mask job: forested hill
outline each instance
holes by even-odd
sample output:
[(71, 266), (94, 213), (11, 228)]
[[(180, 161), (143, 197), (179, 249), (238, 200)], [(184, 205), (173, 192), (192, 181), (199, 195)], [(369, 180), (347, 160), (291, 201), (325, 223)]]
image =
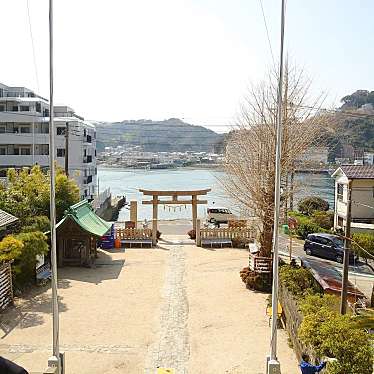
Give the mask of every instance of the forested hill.
[(219, 152), (219, 148), (222, 143), (223, 135), (201, 126), (197, 126), (186, 123), (179, 119), (172, 118), (167, 120), (159, 121), (146, 120), (126, 121), (112, 123), (100, 122), (96, 123), (97, 131), (97, 142), (99, 151), (103, 150), (106, 146), (128, 145), (132, 146), (139, 145), (146, 151), (158, 152), (167, 151), (196, 151)]
[(341, 157), (342, 153), (342, 148), (346, 145), (352, 145), (356, 151), (374, 151), (374, 91), (363, 90), (359, 90), (341, 99), (342, 106), (336, 110), (334, 121), (336, 124), (328, 139), (330, 146), (330, 153), (329, 157), (332, 162), (335, 157)]

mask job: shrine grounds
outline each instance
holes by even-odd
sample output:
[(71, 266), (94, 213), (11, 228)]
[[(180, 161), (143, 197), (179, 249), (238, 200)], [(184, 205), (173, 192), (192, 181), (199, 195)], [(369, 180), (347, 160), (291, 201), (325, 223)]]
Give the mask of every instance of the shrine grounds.
[[(60, 345), (66, 360), (66, 373), (72, 374), (135, 373), (155, 373), (157, 367), (174, 368), (178, 373), (244, 373), (263, 374), (270, 343), (270, 329), (265, 311), (267, 295), (247, 290), (239, 277), (239, 272), (248, 262), (248, 255), (245, 251), (233, 249), (205, 249), (197, 247), (184, 236), (166, 235), (156, 249), (135, 249), (101, 251), (95, 268), (59, 268)], [(16, 301), (15, 306), (8, 309), (1, 316), (0, 354), (16, 362), (32, 372), (42, 372), (51, 353), (52, 332), (51, 295), (50, 287), (38, 288)], [(278, 330), (278, 354), (283, 372), (290, 374), (299, 373), (295, 355), (287, 342), (287, 333), (283, 330)]]

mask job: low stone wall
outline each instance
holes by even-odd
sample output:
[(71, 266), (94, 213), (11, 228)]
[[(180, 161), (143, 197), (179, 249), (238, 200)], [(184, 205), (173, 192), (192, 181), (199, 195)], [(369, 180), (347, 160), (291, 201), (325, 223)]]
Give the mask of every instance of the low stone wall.
[(299, 309), (296, 301), (292, 294), (287, 290), (287, 288), (282, 285), (279, 288), (279, 300), (282, 306), (283, 310), (283, 320), (293, 346), (293, 348), (297, 356), (298, 360), (301, 360), (302, 353), (307, 352), (312, 359), (317, 359), (315, 352), (305, 346), (298, 338), (298, 330), (302, 322), (303, 317)]

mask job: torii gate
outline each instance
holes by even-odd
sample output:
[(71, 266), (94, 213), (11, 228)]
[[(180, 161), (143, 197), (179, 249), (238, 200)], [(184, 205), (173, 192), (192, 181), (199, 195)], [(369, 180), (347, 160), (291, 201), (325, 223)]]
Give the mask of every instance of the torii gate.
[[(192, 205), (192, 215), (193, 229), (196, 230), (197, 210), (197, 204), (207, 204), (207, 200), (198, 200), (198, 195), (205, 195), (212, 190), (210, 189), (197, 190), (177, 191), (148, 190), (142, 189), (138, 190), (146, 196), (151, 196), (154, 198), (152, 200), (148, 200), (142, 201), (142, 204), (149, 205), (153, 205), (153, 213), (152, 236), (152, 240), (154, 245), (156, 245), (157, 237), (157, 230), (158, 226), (157, 222), (158, 218), (158, 205)], [(191, 200), (179, 200), (177, 199), (182, 196), (191, 196)], [(171, 199), (165, 200), (159, 200), (159, 196), (166, 197), (171, 197)]]

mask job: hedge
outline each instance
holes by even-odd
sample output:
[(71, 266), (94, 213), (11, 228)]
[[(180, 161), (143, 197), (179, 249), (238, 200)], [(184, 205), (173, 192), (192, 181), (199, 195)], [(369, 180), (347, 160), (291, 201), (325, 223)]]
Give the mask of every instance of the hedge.
[(335, 357), (338, 361), (328, 364), (324, 373), (329, 374), (372, 374), (373, 360), (373, 348), (372, 341), (369, 334), (362, 329), (354, 318), (349, 315), (340, 316), (339, 311), (340, 299), (335, 296), (323, 294), (321, 289), (312, 284), (314, 279), (309, 271), (305, 269), (288, 265), (285, 265), (280, 268), (280, 283), (288, 289), (294, 296), (303, 318), (297, 334), (300, 341), (306, 346), (311, 348), (318, 357), (328, 356), (329, 357)]

